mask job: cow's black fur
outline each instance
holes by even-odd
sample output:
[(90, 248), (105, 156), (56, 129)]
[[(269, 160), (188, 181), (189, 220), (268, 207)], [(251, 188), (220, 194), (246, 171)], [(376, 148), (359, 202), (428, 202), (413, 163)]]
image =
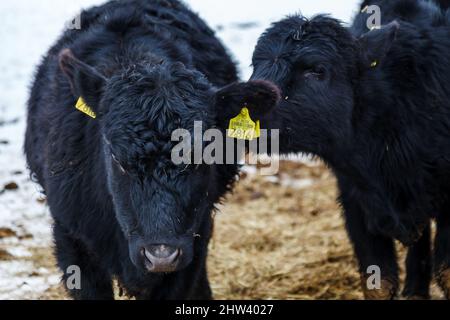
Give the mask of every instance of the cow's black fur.
[[(368, 6), (375, 5), (380, 8), (381, 18), (382, 24), (386, 24), (396, 20), (401, 20), (413, 24), (419, 28), (450, 25), (450, 14), (440, 10), (447, 10), (448, 6), (445, 1), (423, 0), (365, 0), (361, 5), (361, 12), (355, 16), (351, 29), (355, 36), (360, 36), (369, 31), (367, 23), (370, 14), (367, 11)], [(409, 247), (408, 254), (406, 258), (406, 277), (403, 292), (403, 296), (408, 297), (428, 297), (432, 271), (431, 242), (431, 235), (430, 224), (424, 230), (422, 237), (415, 243)]]
[[(237, 80), (235, 66), (214, 34), (197, 15), (177, 0), (118, 0), (83, 12), (81, 18), (82, 30), (68, 30), (49, 52), (38, 70), (30, 97), (25, 147), (29, 167), (46, 194), (54, 222), (54, 235), (58, 265), (64, 273), (63, 282), (71, 275), (65, 273), (70, 265), (81, 267), (81, 290), (69, 290), (72, 297), (80, 299), (113, 299), (112, 279), (117, 278), (130, 295), (143, 299), (209, 299), (211, 294), (206, 272), (207, 245), (210, 239), (214, 206), (231, 187), (238, 171), (237, 165), (177, 166), (171, 162), (171, 133), (178, 128), (192, 129), (194, 120), (203, 121), (204, 129), (215, 127), (217, 112), (214, 102), (221, 101), (215, 88)], [(148, 244), (165, 244), (182, 248), (182, 256), (176, 272), (164, 274), (149, 273), (145, 271), (141, 248)], [(97, 114), (97, 119), (92, 119), (73, 108), (80, 95)]]
[(450, 8), (450, 0), (436, 0), (444, 10), (446, 10)]
[[(330, 166), (337, 176), (341, 203), (344, 209), (348, 232), (360, 264), (360, 271), (365, 274), (369, 266), (376, 265), (381, 268), (384, 292), (372, 294), (366, 291), (368, 297), (394, 297), (398, 284), (398, 271), (393, 238), (418, 248), (408, 256), (409, 272), (428, 272), (429, 219), (436, 217), (438, 228), (435, 244), (435, 272), (440, 275), (450, 268), (450, 88), (450, 31), (442, 10), (439, 24), (412, 23), (400, 20), (356, 37), (357, 31), (343, 27), (340, 22), (328, 16), (320, 15), (309, 20), (301, 16), (295, 15), (273, 24), (259, 39), (253, 57), (253, 80), (271, 82), (280, 88), (284, 99), (268, 114), (259, 117), (263, 128), (280, 128), (280, 153), (303, 152), (319, 156)], [(428, 297), (429, 281), (426, 274), (409, 281), (410, 286), (405, 293), (409, 296)], [(245, 100), (246, 87), (238, 83), (234, 89)], [(449, 298), (449, 281), (447, 272), (441, 285)], [(255, 104), (249, 106), (250, 113), (258, 114), (259, 108)], [(272, 85), (267, 85), (267, 93), (276, 92)], [(242, 101), (237, 101), (234, 113), (238, 112)]]

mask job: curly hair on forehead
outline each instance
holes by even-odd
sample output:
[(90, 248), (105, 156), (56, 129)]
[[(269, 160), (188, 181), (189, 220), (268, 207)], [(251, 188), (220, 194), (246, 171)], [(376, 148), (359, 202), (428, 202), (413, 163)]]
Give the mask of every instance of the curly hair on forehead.
[(313, 44), (321, 42), (332, 43), (335, 48), (342, 51), (346, 54), (348, 53), (357, 52), (357, 45), (353, 36), (343, 25), (341, 21), (325, 14), (315, 16), (309, 19), (300, 14), (289, 16), (283, 20), (273, 24), (271, 28), (265, 32), (261, 38), (265, 40), (259, 42), (259, 45), (267, 44), (267, 40), (271, 38), (271, 42), (275, 41), (280, 44), (279, 39), (285, 39), (289, 41), (293, 41), (300, 45), (306, 41)]
[(180, 128), (192, 130), (195, 121), (202, 121), (204, 128), (212, 126), (212, 115), (209, 108), (211, 88), (204, 75), (198, 72), (188, 70), (180, 63), (169, 63), (163, 62), (155, 65), (138, 65), (128, 69), (123, 73), (112, 78), (108, 91), (114, 92), (114, 100), (107, 100), (103, 103), (108, 110), (105, 114), (105, 123), (106, 133), (113, 149), (116, 157), (122, 161), (124, 166), (131, 163), (134, 169), (145, 171), (152, 158), (170, 158), (171, 150), (175, 143), (170, 140), (173, 131)]
[(304, 26), (305, 34), (314, 39), (323, 39), (328, 41), (333, 40), (333, 42), (337, 44), (339, 48), (346, 49), (354, 49), (356, 46), (355, 39), (348, 29), (344, 27), (342, 21), (331, 17), (328, 15), (318, 15), (309, 20)]
[(204, 75), (198, 72), (188, 70), (180, 63), (169, 63), (163, 62), (156, 65), (138, 65), (111, 79), (110, 91), (115, 93), (115, 98), (119, 103), (111, 100), (112, 112), (121, 112), (126, 113), (135, 120), (146, 120), (154, 125), (160, 121), (165, 122), (174, 118), (190, 118), (190, 115), (206, 111), (209, 95), (211, 92), (211, 87)]

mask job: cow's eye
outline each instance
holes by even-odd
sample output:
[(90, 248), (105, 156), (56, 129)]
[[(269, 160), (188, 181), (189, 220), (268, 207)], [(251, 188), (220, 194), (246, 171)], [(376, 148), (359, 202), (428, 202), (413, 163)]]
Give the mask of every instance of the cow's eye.
[(118, 160), (116, 156), (113, 153), (111, 156), (113, 161), (117, 167), (118, 167), (122, 174), (125, 174), (126, 172), (126, 171)]
[(304, 71), (303, 76), (308, 79), (323, 80), (325, 77), (325, 68), (318, 66)]

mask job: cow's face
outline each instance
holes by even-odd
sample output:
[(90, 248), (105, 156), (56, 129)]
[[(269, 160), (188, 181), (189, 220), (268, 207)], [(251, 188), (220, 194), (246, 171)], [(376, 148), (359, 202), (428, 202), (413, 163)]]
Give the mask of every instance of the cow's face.
[[(297, 15), (276, 23), (261, 36), (255, 49), (253, 57), (254, 70), (251, 80), (260, 80), (269, 81), (278, 86), (282, 94), (279, 111), (289, 113), (286, 118), (297, 119), (297, 125), (307, 129), (306, 134), (296, 135), (296, 140), (309, 139), (303, 143), (305, 149), (311, 148), (336, 139), (336, 135), (341, 137), (350, 131), (356, 96), (361, 93), (357, 89), (365, 84), (360, 84), (361, 75), (376, 69), (382, 61), (395, 35), (396, 28), (395, 24), (370, 32), (359, 39), (354, 38), (348, 30), (342, 26), (340, 22), (327, 16), (318, 16), (310, 20)], [(316, 150), (304, 150), (310, 152)]]
[(194, 138), (194, 121), (199, 121), (205, 129), (214, 126), (214, 115), (209, 111), (213, 93), (211, 87), (202, 75), (187, 70), (180, 64), (162, 64), (130, 70), (128, 74), (110, 78), (102, 102), (102, 107), (108, 110), (102, 118), (104, 149), (109, 188), (114, 202), (117, 218), (129, 240), (130, 255), (134, 264), (152, 272), (169, 272), (183, 268), (192, 261), (194, 240), (199, 237), (210, 237), (201, 226), (211, 213), (215, 199), (217, 178), (215, 166), (190, 163), (177, 164), (172, 157), (172, 151), (179, 142), (171, 140), (173, 132), (178, 129), (186, 129)]
[[(66, 49), (60, 53), (60, 66), (68, 78), (75, 96), (81, 96), (97, 115), (100, 131), (98, 142), (101, 146), (108, 189), (113, 202), (117, 219), (128, 242), (131, 261), (140, 269), (149, 272), (172, 272), (186, 267), (193, 258), (194, 240), (204, 237), (208, 239), (210, 235), (209, 222), (211, 211), (222, 193), (228, 189), (230, 181), (223, 181), (217, 165), (197, 164), (195, 153), (199, 147), (201, 153), (208, 143), (196, 134), (196, 123), (201, 122), (201, 132), (213, 128), (225, 131), (228, 121), (239, 113), (241, 106), (234, 107), (244, 94), (249, 101), (261, 106), (267, 103), (274, 105), (278, 96), (276, 91), (265, 92), (267, 88), (243, 84), (247, 91), (236, 94), (233, 84), (218, 91), (212, 87), (202, 74), (187, 69), (180, 63), (155, 63), (133, 67), (119, 74), (106, 78), (95, 69), (75, 58), (70, 50)], [(177, 164), (179, 159), (173, 160), (174, 149), (180, 142), (172, 135), (178, 128), (190, 133), (194, 162)], [(191, 156), (183, 154), (186, 160)]]

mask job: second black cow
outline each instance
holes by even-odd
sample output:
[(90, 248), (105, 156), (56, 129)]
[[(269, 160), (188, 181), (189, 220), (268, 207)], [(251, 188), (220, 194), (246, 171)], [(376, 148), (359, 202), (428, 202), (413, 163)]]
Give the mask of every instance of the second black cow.
[[(408, 274), (404, 295), (410, 298), (428, 298), (431, 268), (429, 253), (431, 240), (429, 224), (431, 218), (437, 219), (437, 231), (434, 248), (434, 271), (438, 281), (446, 296), (450, 299), (450, 85), (450, 30), (446, 13), (431, 3), (416, 5), (417, 10), (431, 10), (432, 14), (425, 12), (416, 17), (437, 15), (433, 23), (397, 20), (358, 36), (359, 31), (344, 27), (338, 20), (322, 14), (309, 20), (296, 14), (272, 25), (259, 39), (253, 57), (254, 72), (250, 83), (235, 85), (235, 114), (256, 85), (275, 98), (281, 91), (282, 99), (274, 108), (248, 103), (251, 116), (261, 121), (261, 128), (280, 129), (280, 153), (299, 152), (310, 153), (321, 157), (332, 169), (337, 177), (340, 194), (339, 200), (344, 210), (348, 232), (358, 259), (365, 296), (370, 299), (386, 299), (395, 297), (399, 284), (394, 238), (410, 246), (407, 264)], [(381, 288), (373, 290), (367, 286), (368, 268), (376, 266), (381, 272)]]

